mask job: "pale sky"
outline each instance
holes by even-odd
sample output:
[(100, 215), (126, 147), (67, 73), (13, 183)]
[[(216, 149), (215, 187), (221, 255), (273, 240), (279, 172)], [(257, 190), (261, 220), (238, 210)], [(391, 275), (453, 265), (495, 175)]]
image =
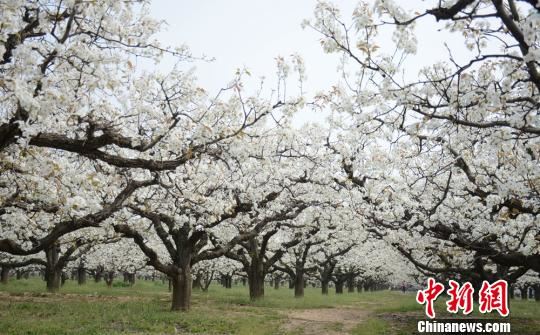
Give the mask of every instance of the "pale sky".
[[(169, 27), (157, 37), (166, 45), (187, 44), (194, 55), (205, 55), (216, 59), (210, 63), (200, 62), (196, 64), (197, 69), (196, 74), (202, 87), (210, 91), (215, 91), (224, 86), (232, 79), (237, 68), (247, 67), (255, 79), (261, 76), (267, 77), (267, 89), (275, 88), (276, 71), (275, 56), (288, 56), (294, 53), (300, 54), (305, 61), (308, 79), (303, 88), (308, 94), (327, 89), (339, 80), (337, 70), (337, 56), (325, 54), (319, 44), (320, 35), (309, 28), (301, 29), (302, 19), (312, 18), (317, 0), (153, 0), (152, 13), (155, 18), (167, 21)], [(436, 24), (434, 18), (426, 17), (417, 25), (418, 37), (418, 54), (409, 60), (408, 67), (409, 75), (415, 76), (421, 66), (448, 58), (443, 43), (443, 39), (452, 46), (453, 42), (462, 43), (460, 38), (448, 34), (442, 35), (436, 32), (441, 26)], [(357, 1), (335, 0), (345, 19), (349, 19)], [(402, 5), (415, 6), (421, 10), (426, 7), (426, 1), (401, 1)], [(388, 35), (377, 44), (392, 50), (393, 43)]]

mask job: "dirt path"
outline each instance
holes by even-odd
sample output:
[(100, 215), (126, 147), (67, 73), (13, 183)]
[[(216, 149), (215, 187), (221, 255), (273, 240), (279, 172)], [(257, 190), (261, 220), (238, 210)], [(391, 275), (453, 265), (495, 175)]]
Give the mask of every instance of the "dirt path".
[(282, 327), (283, 332), (287, 334), (291, 333), (295, 334), (316, 335), (328, 335), (349, 334), (354, 327), (367, 319), (368, 313), (357, 308), (325, 308), (321, 309), (289, 310), (287, 314), (288, 320)]
[(149, 298), (137, 296), (113, 296), (101, 295), (83, 294), (61, 293), (14, 293), (0, 292), (0, 300), (10, 302), (57, 302), (69, 300), (82, 301), (100, 301), (123, 302), (138, 300), (144, 300)]

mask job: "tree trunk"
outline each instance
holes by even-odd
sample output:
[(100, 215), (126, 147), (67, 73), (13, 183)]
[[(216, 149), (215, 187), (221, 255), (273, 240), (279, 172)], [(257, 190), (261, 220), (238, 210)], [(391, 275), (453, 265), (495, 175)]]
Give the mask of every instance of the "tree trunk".
[(9, 279), (9, 273), (11, 269), (10, 267), (6, 266), (2, 266), (1, 271), (1, 283), (3, 284), (7, 284)]
[(527, 287), (521, 287), (519, 288), (521, 299), (523, 300), (527, 300), (528, 296), (527, 295)]
[(508, 295), (509, 299), (513, 299), (515, 298), (514, 294), (515, 292), (515, 288), (513, 284), (509, 284), (511, 285), (508, 285), (508, 292), (509, 290)]
[(201, 273), (197, 273), (194, 280), (193, 279), (192, 285), (192, 289), (195, 290), (201, 290), (202, 288), (202, 275)]
[(133, 273), (128, 273), (128, 282), (131, 287), (135, 284), (135, 280), (136, 276), (135, 272)]
[(250, 297), (251, 301), (260, 299), (264, 297), (264, 281), (265, 275), (263, 266), (262, 261), (252, 256), (252, 261), (249, 268), (247, 272), (248, 274), (248, 281)]
[(325, 278), (323, 279), (321, 279), (321, 284), (322, 294), (324, 295), (328, 295), (328, 292), (329, 280)]
[(354, 293), (355, 289), (354, 280), (355, 279), (353, 274), (349, 274), (347, 280), (347, 284), (348, 292), (350, 293)]
[(227, 274), (223, 274), (221, 277), (220, 281), (222, 286), (225, 288), (232, 288), (232, 275)]
[(343, 293), (344, 281), (342, 280), (337, 280), (335, 283), (335, 293), (337, 294), (341, 294)]
[(296, 298), (300, 298), (304, 296), (304, 287), (305, 289), (304, 275), (303, 271), (297, 270), (295, 280), (294, 286), (295, 284), (295, 290), (294, 295)]
[(59, 290), (61, 283), (61, 272), (63, 271), (56, 269), (50, 269), (52, 270), (47, 270), (46, 274), (46, 278), (47, 290), (50, 292), (56, 292)]
[(534, 297), (535, 301), (540, 302), (540, 284), (537, 284), (533, 286), (534, 290)]
[(62, 271), (61, 276), (61, 286), (63, 286), (68, 278), (67, 272), (66, 274), (64, 271)]
[(17, 270), (16, 273), (16, 279), (18, 280), (22, 279), (23, 275), (23, 271), (21, 270)]
[(104, 267), (100, 265), (101, 266), (97, 266), (97, 267), (94, 274), (94, 280), (96, 283), (100, 282), (103, 277)]
[(112, 284), (114, 279), (114, 272), (112, 271), (108, 271), (105, 275), (105, 281), (108, 288), (112, 288)]
[(184, 267), (178, 269), (178, 272), (171, 276), (172, 288), (172, 303), (171, 310), (177, 310), (186, 311), (190, 309), (190, 304), (192, 288), (191, 269), (188, 262)]
[(80, 264), (78, 268), (77, 269), (77, 277), (78, 285), (82, 285), (86, 284), (86, 270), (83, 264)]
[(275, 290), (279, 289), (280, 285), (281, 278), (277, 277), (275, 277), (274, 280), (274, 289), (277, 289)]
[(50, 292), (56, 292), (59, 290), (61, 282), (61, 275), (62, 269), (57, 268), (59, 257), (59, 248), (55, 243), (45, 249), (46, 259), (45, 277), (47, 289)]
[(207, 292), (210, 285), (213, 279), (214, 275), (214, 271), (212, 271), (209, 275), (205, 277), (203, 281), (203, 285), (202, 288), (203, 292)]

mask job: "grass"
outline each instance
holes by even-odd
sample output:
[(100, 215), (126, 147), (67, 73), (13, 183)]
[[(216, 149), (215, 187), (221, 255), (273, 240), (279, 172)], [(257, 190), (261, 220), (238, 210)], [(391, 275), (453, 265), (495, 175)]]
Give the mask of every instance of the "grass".
[[(294, 299), (292, 290), (286, 288), (274, 289), (267, 286), (265, 299), (253, 303), (249, 301), (247, 288), (241, 286), (225, 289), (213, 283), (208, 292), (194, 292), (191, 311), (186, 313), (170, 312), (170, 299), (166, 283), (138, 280), (133, 287), (119, 287), (107, 288), (104, 283), (89, 282), (81, 287), (72, 281), (67, 281), (58, 294), (46, 294), (44, 282), (36, 277), (26, 280), (11, 280), (9, 284), (0, 286), (0, 334), (203, 334), (310, 334), (314, 332), (304, 323), (291, 328), (284, 327), (288, 321), (287, 315), (290, 311), (325, 308), (345, 308), (361, 311), (364, 316), (349, 329), (338, 319), (321, 324), (317, 328), (318, 334), (410, 334), (415, 331), (417, 319), (423, 319), (423, 307), (415, 303), (414, 295), (397, 292), (349, 293), (338, 295), (331, 293), (327, 296), (321, 295), (319, 289), (307, 288), (303, 299)], [(540, 302), (512, 300), (510, 321), (516, 334), (540, 334)], [(444, 312), (444, 302), (439, 301), (436, 310), (443, 317), (448, 317)]]
[(378, 318), (371, 318), (355, 327), (351, 333), (355, 335), (366, 334), (390, 334), (390, 328), (388, 322)]

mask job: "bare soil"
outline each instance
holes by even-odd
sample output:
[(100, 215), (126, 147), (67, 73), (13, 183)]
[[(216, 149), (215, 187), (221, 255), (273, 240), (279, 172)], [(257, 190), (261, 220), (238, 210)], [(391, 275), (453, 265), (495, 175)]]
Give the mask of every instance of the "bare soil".
[(355, 326), (367, 319), (368, 313), (357, 308), (323, 308), (320, 309), (290, 310), (286, 311), (288, 320), (282, 327), (283, 333), (289, 333), (311, 335), (331, 335), (346, 334), (350, 333)]

